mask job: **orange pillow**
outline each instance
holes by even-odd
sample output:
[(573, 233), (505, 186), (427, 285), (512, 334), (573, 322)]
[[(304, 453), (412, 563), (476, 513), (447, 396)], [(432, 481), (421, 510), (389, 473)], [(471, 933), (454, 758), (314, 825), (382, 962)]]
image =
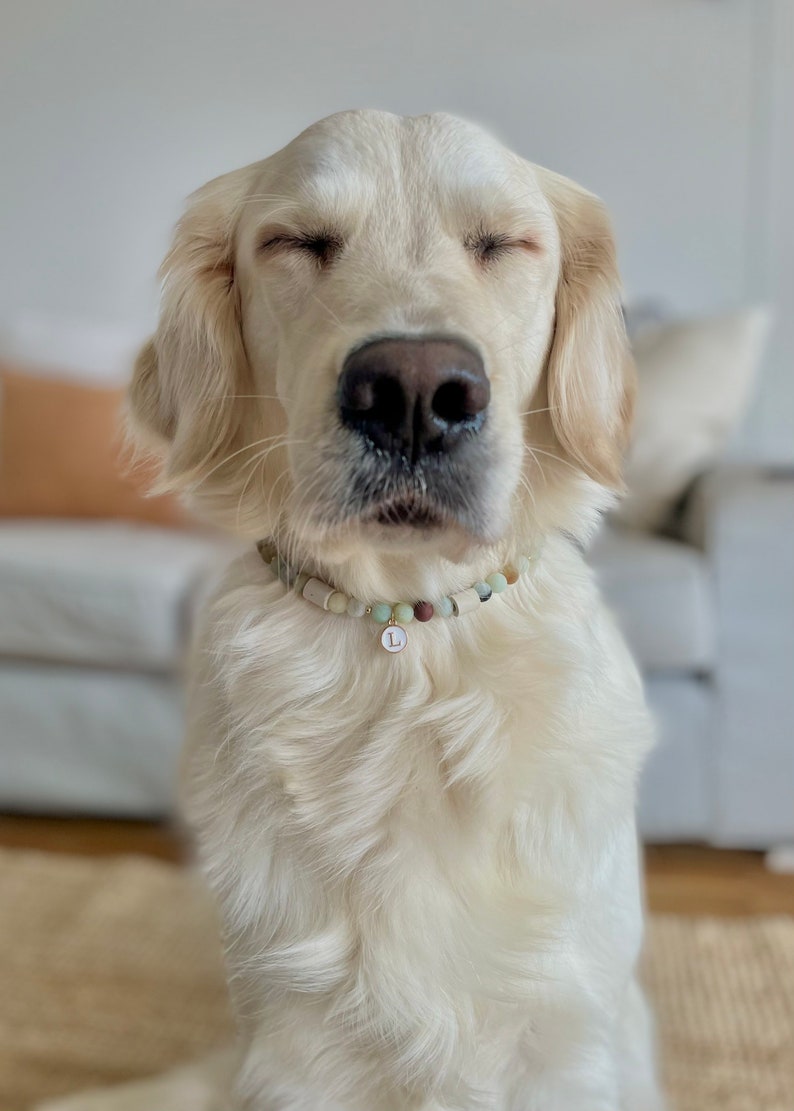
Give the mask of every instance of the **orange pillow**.
[(117, 518), (169, 526), (184, 526), (189, 518), (174, 499), (160, 496), (148, 498), (144, 495), (153, 478), (154, 467), (129, 469), (119, 422), (123, 390), (0, 369), (0, 517)]

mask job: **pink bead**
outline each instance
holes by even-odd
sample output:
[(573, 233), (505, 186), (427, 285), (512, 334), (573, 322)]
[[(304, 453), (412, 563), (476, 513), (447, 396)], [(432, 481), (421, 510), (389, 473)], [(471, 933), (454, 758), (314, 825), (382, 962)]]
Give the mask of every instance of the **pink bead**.
[(417, 621), (422, 622), (430, 621), (434, 614), (434, 608), (431, 602), (421, 601), (415, 604), (414, 609), (414, 615)]

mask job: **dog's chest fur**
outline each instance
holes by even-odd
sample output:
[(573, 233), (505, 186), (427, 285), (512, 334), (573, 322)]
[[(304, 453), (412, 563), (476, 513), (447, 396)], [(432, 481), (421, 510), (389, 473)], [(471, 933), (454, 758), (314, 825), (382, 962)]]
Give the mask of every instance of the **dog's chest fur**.
[(381, 651), (372, 623), (318, 613), (246, 561), (219, 596), (199, 647), (185, 790), (187, 813), (197, 831), (207, 872), (220, 903), (236, 1000), (244, 1025), (297, 1013), (308, 999), (350, 1050), (386, 1061), (394, 1088), (418, 1086), (458, 1098), (511, 1073), (513, 1056), (546, 1060), (563, 1024), (570, 1046), (614, 1009), (636, 953), (640, 929), (632, 823), (635, 772), (649, 739), (637, 677), (576, 556), (560, 548), (568, 592), (561, 598), (553, 571), (468, 618), (409, 630), (410, 646), (397, 659)]

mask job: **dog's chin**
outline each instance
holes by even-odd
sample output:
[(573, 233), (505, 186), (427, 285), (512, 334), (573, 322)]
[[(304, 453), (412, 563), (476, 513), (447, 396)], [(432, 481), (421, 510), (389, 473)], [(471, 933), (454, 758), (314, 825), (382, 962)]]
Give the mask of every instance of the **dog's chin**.
[(438, 555), (454, 562), (464, 562), (479, 549), (499, 541), (503, 532), (500, 522), (462, 512), (458, 513), (429, 499), (390, 499), (374, 502), (353, 515), (346, 515), (325, 532), (325, 545), (338, 550), (350, 547), (351, 553), (368, 549), (377, 554), (430, 556)]

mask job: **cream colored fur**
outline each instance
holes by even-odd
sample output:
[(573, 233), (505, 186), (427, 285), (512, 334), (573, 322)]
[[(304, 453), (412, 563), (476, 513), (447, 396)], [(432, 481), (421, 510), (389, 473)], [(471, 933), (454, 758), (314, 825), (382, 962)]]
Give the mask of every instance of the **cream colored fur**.
[[(275, 581), (253, 550), (231, 568), (204, 617), (194, 658), (183, 801), (206, 875), (219, 904), (240, 1042), (227, 1058), (131, 1091), (60, 1104), (58, 1108), (168, 1111), (659, 1111), (649, 1021), (635, 977), (642, 916), (634, 810), (637, 774), (652, 737), (640, 680), (579, 550), (615, 490), (631, 405), (631, 372), (621, 320), (612, 239), (601, 203), (566, 180), (524, 162), (477, 129), (444, 115), (405, 119), (378, 113), (346, 113), (318, 123), (270, 159), (212, 182), (193, 197), (165, 264), (163, 310), (158, 332), (139, 360), (131, 392), (132, 421), (164, 457), (163, 485), (183, 491), (201, 513), (251, 539), (271, 535), (295, 559), (308, 561), (342, 589), (367, 600), (433, 598), (469, 585), (529, 546), (543, 549), (529, 576), (470, 616), (409, 626), (410, 646), (397, 658), (380, 651), (372, 622), (324, 614)], [(453, 524), (429, 537), (333, 516), (344, 495), (349, 449), (334, 420), (333, 394), (344, 354), (371, 335), (425, 333), (460, 335), (482, 352), (491, 382), (491, 457), (481, 529), (476, 536)], [(326, 268), (290, 246), (261, 250), (262, 242), (322, 225), (338, 234), (345, 250)], [(509, 248), (484, 267), (466, 245), (482, 228), (509, 236)]]

